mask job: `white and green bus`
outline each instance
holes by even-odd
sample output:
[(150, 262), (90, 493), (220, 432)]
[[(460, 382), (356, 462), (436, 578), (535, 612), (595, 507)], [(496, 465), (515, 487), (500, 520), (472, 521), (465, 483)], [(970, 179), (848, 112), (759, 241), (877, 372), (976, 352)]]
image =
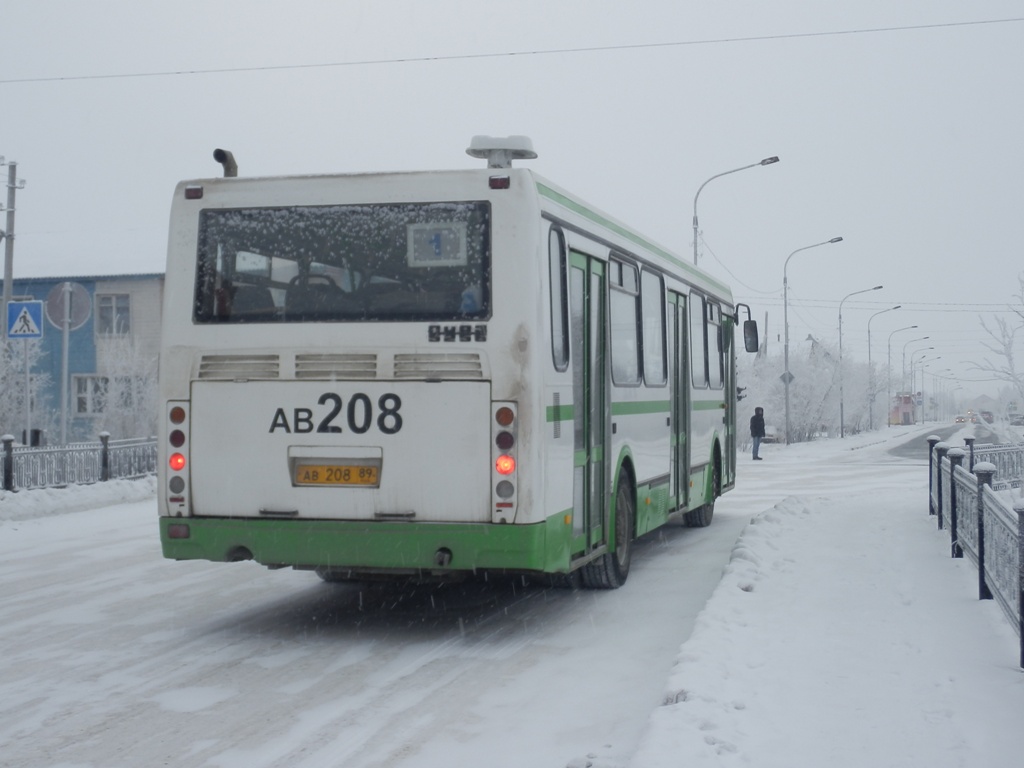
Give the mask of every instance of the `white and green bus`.
[[(716, 498), (735, 484), (736, 452), (734, 330), (740, 319), (728, 287), (512, 160), (537, 157), (526, 137), (475, 137), (468, 152), (489, 167), (470, 170), (240, 179), (229, 152), (216, 151), (226, 177), (183, 182), (176, 188), (171, 212), (160, 365), (161, 421), (158, 498), (163, 554), (176, 560), (255, 561), (267, 566), (314, 570), (327, 581), (405, 575), (431, 578), (490, 572), (523, 573), (598, 588), (618, 588), (628, 576), (632, 540), (678, 517), (694, 527), (710, 523)], [(744, 328), (748, 349), (756, 349), (756, 330), (748, 310)]]

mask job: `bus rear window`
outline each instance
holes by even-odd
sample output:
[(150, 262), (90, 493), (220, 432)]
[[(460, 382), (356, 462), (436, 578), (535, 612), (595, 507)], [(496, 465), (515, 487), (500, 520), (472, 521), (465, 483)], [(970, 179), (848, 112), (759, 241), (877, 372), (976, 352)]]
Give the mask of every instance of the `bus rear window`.
[(446, 202), (442, 203), (349, 205), (204, 210), (200, 213), (194, 313), (196, 323), (254, 323), (341, 321), (427, 321), (489, 318), (490, 312), (490, 208), (487, 202)]

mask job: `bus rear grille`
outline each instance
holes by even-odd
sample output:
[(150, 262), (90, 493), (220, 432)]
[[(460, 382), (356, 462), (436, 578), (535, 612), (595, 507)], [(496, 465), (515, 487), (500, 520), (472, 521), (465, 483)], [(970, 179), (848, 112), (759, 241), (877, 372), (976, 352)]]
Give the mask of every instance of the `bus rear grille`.
[(484, 377), (479, 353), (442, 353), (440, 354), (396, 354), (394, 360), (394, 374), (396, 379), (480, 379)]
[(295, 359), (295, 375), (297, 379), (374, 379), (377, 375), (377, 356), (373, 354), (296, 354)]
[(228, 380), (262, 380), (279, 378), (279, 357), (275, 355), (204, 355), (201, 360), (199, 372), (199, 379)]

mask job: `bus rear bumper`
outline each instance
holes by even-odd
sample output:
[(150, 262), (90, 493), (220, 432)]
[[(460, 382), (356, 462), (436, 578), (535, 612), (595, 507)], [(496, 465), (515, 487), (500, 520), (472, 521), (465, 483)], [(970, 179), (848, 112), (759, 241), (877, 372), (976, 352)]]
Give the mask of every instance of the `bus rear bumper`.
[(541, 523), (527, 525), (419, 523), (181, 517), (160, 517), (160, 528), (163, 556), (170, 559), (227, 562), (251, 559), (270, 567), (446, 572), (465, 572), (499, 570), (557, 573), (569, 571), (571, 530), (560, 513)]

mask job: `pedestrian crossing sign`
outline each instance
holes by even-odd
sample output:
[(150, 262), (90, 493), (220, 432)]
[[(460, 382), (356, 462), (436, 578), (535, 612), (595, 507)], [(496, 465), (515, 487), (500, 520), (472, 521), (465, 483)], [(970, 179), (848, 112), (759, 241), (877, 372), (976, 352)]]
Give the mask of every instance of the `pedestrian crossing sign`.
[(10, 301), (7, 306), (7, 335), (9, 339), (24, 339), (41, 338), (43, 334), (43, 301)]

